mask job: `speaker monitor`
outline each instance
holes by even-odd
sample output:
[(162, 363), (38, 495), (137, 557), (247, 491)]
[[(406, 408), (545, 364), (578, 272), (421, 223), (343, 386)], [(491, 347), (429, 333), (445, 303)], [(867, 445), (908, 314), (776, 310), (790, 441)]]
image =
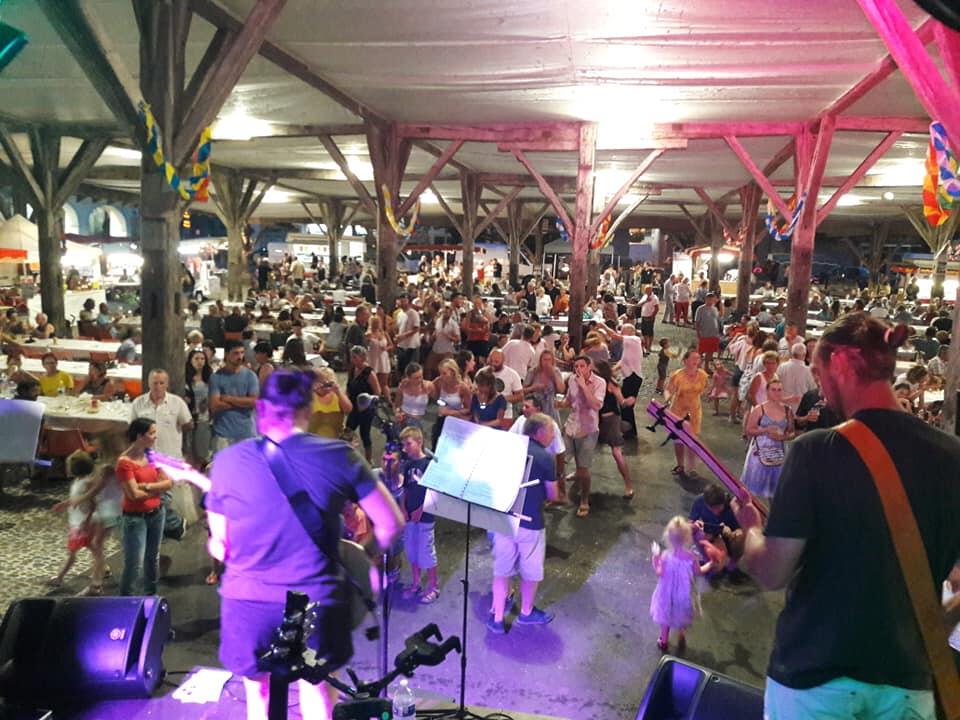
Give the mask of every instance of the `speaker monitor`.
[(165, 598), (149, 597), (34, 598), (19, 600), (10, 606), (0, 626), (0, 696), (13, 700), (36, 700), (149, 697), (163, 679), (162, 650), (170, 634), (171, 618)]
[(763, 693), (761, 689), (746, 684), (729, 677), (667, 655), (661, 660), (645, 692), (636, 720), (763, 720)]

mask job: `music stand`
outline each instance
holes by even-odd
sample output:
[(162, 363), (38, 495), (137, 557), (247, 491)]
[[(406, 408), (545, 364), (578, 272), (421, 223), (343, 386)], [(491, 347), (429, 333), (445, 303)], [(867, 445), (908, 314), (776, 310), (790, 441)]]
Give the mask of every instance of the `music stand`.
[(428, 488), (424, 505), (425, 511), (465, 524), (465, 550), (463, 574), (462, 643), (458, 708), (454, 710), (428, 710), (417, 714), (432, 718), (479, 719), (465, 707), (465, 687), (467, 664), (467, 624), (469, 612), (469, 577), (470, 533), (474, 525), (503, 534), (515, 535), (523, 516), (522, 511), (530, 469), (530, 460), (527, 453), (529, 439), (525, 436), (474, 424), (458, 418), (447, 417), (431, 463), (419, 482)]

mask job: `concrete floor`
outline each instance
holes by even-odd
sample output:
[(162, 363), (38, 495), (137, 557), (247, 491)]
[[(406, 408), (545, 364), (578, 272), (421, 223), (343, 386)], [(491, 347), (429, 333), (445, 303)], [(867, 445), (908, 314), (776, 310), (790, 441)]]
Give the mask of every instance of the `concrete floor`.
[[(641, 437), (624, 448), (638, 493), (630, 503), (621, 498), (622, 484), (608, 449), (599, 452), (593, 469), (595, 490), (590, 517), (578, 520), (572, 511), (549, 511), (546, 576), (538, 596), (538, 605), (556, 613), (556, 620), (544, 627), (511, 626), (505, 636), (490, 635), (483, 626), (490, 606), (491, 557), (485, 531), (475, 530), (470, 537), (466, 702), (471, 704), (577, 720), (633, 718), (648, 681), (661, 656), (655, 644), (658, 629), (649, 618), (649, 601), (656, 580), (650, 564), (650, 541), (660, 538), (665, 521), (677, 513), (685, 514), (702, 483), (681, 484), (669, 474), (675, 460), (670, 446), (659, 447), (665, 436), (661, 428), (655, 436), (641, 428)], [(750, 582), (736, 584), (723, 580), (703, 587), (703, 615), (690, 630), (685, 658), (752, 684), (762, 684), (782, 595), (761, 592)], [(198, 665), (217, 665), (218, 596), (202, 582), (207, 570), (203, 528), (195, 527), (181, 543), (166, 542), (163, 551), (173, 557), (172, 568), (161, 589), (171, 604), (176, 637), (165, 649), (167, 671), (182, 672)], [(465, 550), (465, 527), (439, 518), (437, 543), (440, 560), (441, 598), (429, 607), (398, 599), (392, 611), (389, 652), (391, 659), (402, 647), (405, 636), (435, 621), (445, 635), (461, 635), (462, 584)], [(744, 449), (739, 429), (706, 409), (703, 437), (708, 445), (737, 474), (742, 464)], [(420, 670), (410, 684), (430, 694), (456, 698), (459, 686), (460, 658), (451, 657), (443, 666)], [(353, 666), (361, 677), (371, 679), (377, 674), (377, 645), (356, 634)], [(655, 357), (645, 362), (646, 379), (637, 408), (645, 408), (652, 394), (655, 377)], [(691, 331), (667, 326), (660, 328), (680, 348), (693, 338)], [(208, 708), (202, 717), (231, 717)], [(234, 694), (242, 695), (239, 684), (230, 685)]]

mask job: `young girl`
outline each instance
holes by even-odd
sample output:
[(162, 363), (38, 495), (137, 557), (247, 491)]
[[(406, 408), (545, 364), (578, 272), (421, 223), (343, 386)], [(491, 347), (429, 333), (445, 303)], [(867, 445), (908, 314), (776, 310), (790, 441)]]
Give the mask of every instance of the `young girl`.
[(74, 564), (79, 550), (86, 547), (90, 550), (94, 564), (92, 586), (82, 594), (101, 595), (104, 566), (103, 545), (97, 541), (100, 533), (95, 515), (96, 509), (96, 495), (87, 493), (94, 484), (94, 471), (95, 465), (92, 457), (86, 452), (76, 451), (67, 458), (67, 470), (70, 476), (74, 478), (70, 487), (70, 499), (56, 504), (52, 509), (56, 512), (67, 510), (69, 530), (67, 544), (68, 556), (59, 574), (48, 582), (50, 586), (59, 587)]
[(652, 619), (661, 627), (657, 645), (661, 651), (667, 651), (670, 629), (678, 630), (678, 652), (684, 652), (686, 645), (685, 632), (693, 621), (695, 610), (699, 613), (699, 595), (696, 588), (696, 576), (708, 573), (712, 567), (712, 561), (701, 565), (699, 556), (693, 548), (692, 525), (685, 517), (677, 515), (671, 519), (664, 530), (663, 540), (667, 548), (662, 550), (657, 543), (653, 542), (652, 557), (653, 567), (659, 579), (651, 599), (650, 611)]
[(715, 416), (720, 416), (720, 400), (729, 398), (729, 393), (730, 381), (732, 374), (721, 360), (716, 360), (714, 363), (714, 371), (711, 385), (708, 396), (714, 403)]

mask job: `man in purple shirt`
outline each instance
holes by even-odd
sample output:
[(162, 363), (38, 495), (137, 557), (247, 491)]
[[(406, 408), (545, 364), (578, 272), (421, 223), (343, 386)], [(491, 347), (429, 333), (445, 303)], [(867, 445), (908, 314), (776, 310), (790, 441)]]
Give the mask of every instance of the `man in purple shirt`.
[[(342, 666), (352, 655), (351, 629), (343, 582), (339, 577), (336, 558), (342, 530), (341, 512), (346, 500), (357, 502), (373, 523), (375, 542), (380, 548), (388, 548), (404, 526), (400, 511), (387, 489), (375, 479), (367, 465), (347, 443), (323, 439), (305, 432), (311, 413), (313, 375), (278, 369), (267, 378), (256, 404), (257, 423), (264, 440), (245, 439), (218, 452), (206, 501), (210, 531), (209, 550), (213, 557), (227, 565), (221, 586), (221, 633), (220, 660), (227, 669), (244, 678), (248, 720), (267, 720), (268, 675), (260, 670), (256, 660), (267, 650), (282, 619), (287, 590), (304, 592), (317, 607), (317, 628), (307, 643), (332, 670)], [(306, 491), (322, 516), (321, 539), (312, 538), (304, 529), (273, 473), (260, 443), (269, 442), (283, 455), (286, 469)], [(305, 717), (330, 718), (334, 699), (325, 684), (316, 686), (300, 681), (301, 712)]]

